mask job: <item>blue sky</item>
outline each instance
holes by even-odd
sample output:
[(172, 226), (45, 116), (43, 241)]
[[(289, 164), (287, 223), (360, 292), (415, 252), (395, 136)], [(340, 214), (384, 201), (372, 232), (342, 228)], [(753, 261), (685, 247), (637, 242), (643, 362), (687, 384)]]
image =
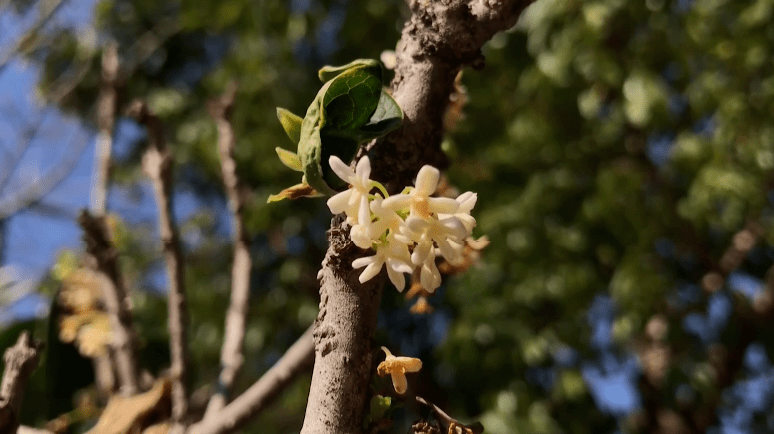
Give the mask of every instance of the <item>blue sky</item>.
[[(11, 161), (8, 152), (13, 153), (26, 139), (19, 132), (40, 122), (40, 129), (9, 178), (6, 188), (0, 191), (0, 206), (36, 179), (69, 159), (73, 160), (73, 169), (63, 182), (44, 197), (44, 202), (65, 211), (66, 216), (54, 217), (34, 209), (25, 210), (14, 215), (9, 221), (6, 244), (5, 271), (27, 288), (46, 273), (62, 249), (79, 249), (81, 232), (74, 219), (82, 208), (88, 207), (94, 160), (94, 130), (75, 117), (63, 115), (58, 109), (46, 106), (36, 98), (36, 85), (40, 72), (40, 67), (18, 56), (13, 58), (0, 73), (0, 161)], [(111, 188), (108, 199), (108, 208), (134, 221), (153, 220), (156, 215), (155, 202), (149, 184), (145, 183), (140, 186), (141, 196), (134, 197), (121, 188)], [(82, 33), (90, 32), (94, 0), (65, 0), (65, 4), (48, 24), (48, 28), (71, 27)], [(48, 300), (32, 291), (13, 305), (0, 306), (0, 324), (46, 313)], [(0, 12), (0, 46), (9, 47), (35, 22), (37, 13), (34, 9), (22, 17), (9, 10)], [(128, 153), (130, 149), (145, 134), (130, 119), (118, 119), (114, 145), (115, 157), (120, 158)], [(174, 213), (179, 220), (189, 217), (200, 205), (192, 194), (180, 191), (176, 196)], [(0, 60), (7, 53), (0, 51)], [(0, 163), (0, 180), (3, 173)]]

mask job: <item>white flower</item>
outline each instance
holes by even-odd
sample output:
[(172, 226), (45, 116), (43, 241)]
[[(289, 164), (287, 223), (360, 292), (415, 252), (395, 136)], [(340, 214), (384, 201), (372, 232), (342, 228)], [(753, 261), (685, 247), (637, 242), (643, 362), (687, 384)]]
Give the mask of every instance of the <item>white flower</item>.
[(420, 170), (417, 176), (414, 188), (406, 194), (395, 195), (384, 200), (384, 206), (393, 209), (399, 209), (410, 207), (410, 215), (425, 218), (429, 218), (432, 213), (439, 214), (437, 213), (451, 214), (458, 210), (460, 204), (452, 198), (439, 198), (429, 197), (436, 191), (440, 175), (438, 169), (428, 165), (424, 165)]
[(369, 249), (374, 241), (370, 236), (371, 225), (356, 224), (351, 227), (350, 234), (351, 239), (355, 245), (362, 249)]
[(405, 288), (405, 280), (402, 273), (412, 273), (413, 269), (409, 264), (411, 259), (408, 251), (408, 247), (405, 243), (395, 240), (393, 235), (389, 235), (385, 243), (378, 245), (376, 251), (375, 255), (356, 259), (352, 263), (352, 267), (355, 269), (366, 267), (359, 277), (360, 284), (371, 279), (379, 273), (383, 265), (386, 265), (388, 275), (391, 281), (400, 292)]
[(400, 227), (405, 223), (397, 212), (400, 208), (389, 207), (384, 205), (385, 201), (381, 195), (377, 193), (371, 203), (370, 208), (376, 220), (372, 222), (368, 229), (370, 239), (377, 240), (389, 229), (392, 233), (397, 233)]
[(455, 217), (448, 217), (441, 220), (434, 218), (424, 219), (414, 216), (410, 216), (406, 219), (406, 223), (402, 228), (402, 235), (417, 243), (411, 257), (413, 265), (423, 264), (436, 243), (441, 253), (451, 264), (460, 261), (464, 240), (469, 235), (460, 220)]
[(477, 194), (472, 192), (466, 192), (457, 197), (455, 201), (459, 204), (459, 208), (452, 214), (445, 214), (443, 213), (439, 214), (439, 219), (443, 219), (449, 217), (455, 217), (459, 219), (465, 228), (469, 235), (472, 233), (472, 229), (476, 226), (476, 220), (471, 216), (471, 212), (477, 201)]
[(351, 225), (360, 224), (366, 227), (370, 224), (370, 213), (368, 195), (372, 187), (371, 182), (369, 178), (371, 170), (370, 162), (367, 156), (360, 159), (354, 171), (336, 156), (331, 156), (329, 160), (329, 164), (332, 170), (343, 180), (352, 186), (352, 187), (329, 198), (327, 204), (333, 214), (346, 213), (347, 217), (347, 222)]
[(440, 273), (435, 263), (436, 256), (434, 249), (430, 249), (429, 253), (422, 264), (420, 272), (420, 282), (423, 288), (432, 294), (441, 284), (441, 278)]

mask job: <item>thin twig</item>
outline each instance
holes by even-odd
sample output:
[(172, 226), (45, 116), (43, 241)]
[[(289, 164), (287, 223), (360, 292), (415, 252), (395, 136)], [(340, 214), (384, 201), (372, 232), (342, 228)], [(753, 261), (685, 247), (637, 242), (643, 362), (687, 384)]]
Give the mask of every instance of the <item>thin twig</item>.
[(4, 354), (5, 367), (0, 388), (0, 433), (15, 433), (19, 425), (19, 418), (25, 388), (33, 370), (37, 367), (39, 359), (39, 353), (42, 349), (42, 344), (31, 340), (28, 332), (24, 331), (20, 335), (15, 345), (7, 349)]
[(237, 87), (233, 84), (225, 95), (209, 103), (208, 108), (217, 125), (219, 136), (218, 144), (223, 180), (228, 198), (233, 230), (234, 250), (231, 287), (230, 304), (226, 315), (224, 340), (221, 353), (222, 369), (217, 390), (210, 400), (204, 418), (206, 419), (213, 416), (226, 405), (233, 384), (243, 362), (242, 352), (249, 306), (250, 275), (252, 266), (252, 260), (250, 254), (250, 239), (246, 229), (242, 213), (245, 206), (243, 197), (239, 192), (240, 181), (237, 174), (234, 154), (236, 139), (231, 122), (231, 112)]
[(224, 434), (231, 433), (238, 429), (270, 404), (286, 386), (290, 384), (297, 376), (312, 364), (314, 357), (313, 326), (310, 326), (306, 331), (264, 375), (242, 394), (226, 406), (213, 417), (204, 420), (190, 427), (188, 434)]
[[(0, 56), (0, 74), (7, 67), (13, 57), (22, 51), (26, 45), (30, 45), (37, 33), (42, 30), (45, 25), (49, 22), (60, 8), (65, 4), (65, 0), (59, 0), (54, 4), (49, 6), (49, 10), (45, 11), (38, 21), (37, 21), (19, 38), (4, 52)], [(40, 0), (39, 4), (43, 5), (46, 3)]]
[(104, 217), (94, 217), (84, 209), (79, 217), (79, 223), (83, 229), (87, 252), (91, 255), (101, 276), (101, 286), (107, 311), (111, 321), (112, 345), (122, 394), (127, 396), (139, 393), (137, 361), (131, 313), (129, 309), (126, 291), (117, 261), (118, 254), (111, 241)]
[(159, 225), (169, 284), (168, 301), (172, 383), (172, 420), (179, 428), (188, 412), (188, 386), (187, 382), (189, 358), (187, 335), (188, 316), (185, 287), (184, 265), (178, 230), (173, 221), (172, 212), (172, 186), (173, 162), (171, 153), (165, 143), (161, 122), (155, 115), (150, 112), (145, 102), (137, 100), (133, 102), (128, 113), (147, 127), (149, 146), (142, 160), (143, 170), (153, 183), (157, 205)]
[(0, 202), (0, 219), (4, 219), (39, 202), (43, 197), (59, 186), (66, 180), (68, 175), (74, 170), (89, 142), (88, 138), (84, 137), (79, 141), (75, 147), (68, 152), (68, 156), (45, 174), (37, 180), (29, 184), (11, 197)]

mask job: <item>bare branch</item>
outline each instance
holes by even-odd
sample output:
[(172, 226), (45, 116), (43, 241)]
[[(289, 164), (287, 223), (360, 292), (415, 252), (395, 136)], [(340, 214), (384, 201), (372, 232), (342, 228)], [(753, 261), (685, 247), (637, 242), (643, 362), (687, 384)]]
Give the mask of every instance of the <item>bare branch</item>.
[(116, 113), (117, 100), (116, 79), (119, 67), (118, 50), (117, 44), (112, 41), (105, 46), (102, 57), (102, 82), (97, 104), (97, 118), (98, 132), (96, 140), (96, 145), (94, 173), (94, 179), (91, 191), (91, 211), (96, 215), (104, 215), (106, 210), (106, 202), (111, 163), (112, 147), (113, 143), (112, 138)]
[(39, 354), (43, 347), (42, 343), (32, 341), (28, 332), (24, 331), (20, 335), (15, 345), (7, 349), (4, 354), (5, 367), (0, 388), (0, 433), (15, 433), (19, 425), (19, 418), (25, 388), (33, 370), (38, 366)]
[(44, 122), (53, 112), (49, 110), (40, 115), (36, 121), (25, 127), (22, 134), (25, 138), (25, 142), (15, 147), (13, 151), (6, 151), (7, 156), (5, 156), (0, 164), (0, 194), (4, 191), (12, 175), (18, 168), (21, 161), (24, 157), (34, 141), (41, 135), (43, 130), (42, 126)]
[(242, 213), (245, 205), (243, 198), (239, 191), (240, 182), (236, 170), (236, 163), (233, 156), (236, 143), (236, 139), (231, 122), (230, 117), (236, 91), (236, 87), (233, 83), (225, 95), (209, 103), (208, 108), (217, 125), (219, 136), (218, 145), (223, 179), (228, 199), (232, 222), (234, 246), (234, 257), (232, 267), (232, 274), (230, 304), (226, 316), (224, 340), (221, 353), (221, 361), (222, 369), (215, 394), (210, 399), (204, 418), (207, 419), (218, 413), (226, 404), (234, 382), (243, 362), (242, 350), (246, 327), (246, 322), (249, 306), (250, 275), (253, 261), (250, 256), (250, 239), (247, 233)]
[(192, 434), (224, 434), (234, 432), (269, 405), (286, 386), (311, 364), (314, 358), (313, 326), (310, 326), (307, 330), (263, 376), (242, 394), (226, 406), (213, 417), (204, 420), (190, 427), (188, 432)]
[[(151, 30), (142, 35), (129, 49), (126, 62), (121, 65), (114, 80), (115, 85), (119, 87), (133, 74), (137, 67), (147, 60), (167, 40), (180, 31), (181, 27), (178, 20), (169, 19), (160, 22)], [(48, 103), (57, 104), (67, 96), (86, 76), (92, 65), (89, 58), (71, 67), (72, 72), (63, 74), (51, 85), (51, 90), (46, 97)]]
[(40, 201), (43, 197), (61, 184), (74, 169), (89, 142), (88, 138), (84, 137), (80, 141), (64, 160), (51, 169), (43, 176), (13, 196), (0, 202), (0, 219), (4, 219)]
[[(483, 66), (482, 45), (496, 33), (515, 23), (520, 13), (531, 2), (522, 0), (476, 1), (451, 0), (442, 2), (411, 0), (409, 4), (414, 14), (405, 26), (396, 50), (397, 59), (396, 74), (392, 84), (393, 96), (405, 113), (403, 127), (385, 138), (361, 149), (360, 156), (370, 153), (373, 177), (385, 183), (389, 190), (398, 191), (409, 184), (424, 163), (444, 168), (448, 163), (440, 148), (443, 126), (442, 119), (458, 72), (464, 65)], [(322, 270), (320, 313), (315, 324), (315, 365), (302, 434), (321, 433), (360, 433), (372, 353), (370, 348), (384, 278), (361, 284), (351, 266), (352, 260), (364, 255), (363, 251), (353, 246), (346, 231), (341, 226), (342, 220), (335, 217), (329, 238), (330, 244)]]
[(142, 160), (143, 171), (153, 181), (158, 211), (158, 221), (169, 283), (168, 302), (172, 382), (172, 412), (173, 422), (179, 427), (188, 412), (188, 386), (187, 382), (189, 358), (187, 337), (188, 315), (185, 291), (184, 265), (178, 230), (173, 221), (172, 212), (172, 172), (173, 165), (172, 156), (165, 143), (161, 122), (155, 115), (150, 112), (145, 102), (137, 100), (132, 103), (129, 113), (147, 127), (149, 146)]
[[(18, 39), (4, 52), (0, 56), (0, 74), (13, 57), (26, 49), (31, 49), (40, 44), (32, 44), (36, 35), (51, 19), (61, 7), (65, 4), (65, 0), (58, 0), (52, 5), (50, 5), (48, 10), (43, 11), (41, 16), (22, 37)], [(45, 2), (41, 1), (40, 4), (45, 6)]]
[(137, 362), (131, 314), (128, 305), (127, 295), (117, 262), (117, 253), (110, 239), (104, 217), (94, 217), (84, 209), (79, 217), (79, 223), (83, 229), (87, 252), (91, 255), (102, 280), (100, 284), (102, 289), (107, 311), (111, 320), (112, 345), (116, 363), (122, 394), (126, 396), (136, 394), (139, 390)]

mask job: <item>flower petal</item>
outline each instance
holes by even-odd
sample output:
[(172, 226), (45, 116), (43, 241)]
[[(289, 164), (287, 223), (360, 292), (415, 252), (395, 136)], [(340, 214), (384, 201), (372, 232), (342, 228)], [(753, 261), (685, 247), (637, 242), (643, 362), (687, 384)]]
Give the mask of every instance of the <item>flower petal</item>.
[(329, 165), (331, 168), (341, 179), (350, 184), (352, 183), (352, 178), (355, 178), (355, 173), (351, 168), (335, 155), (332, 155), (329, 159)]
[(350, 237), (356, 246), (362, 249), (366, 249), (371, 248), (372, 240), (369, 236), (369, 232), (368, 227), (360, 224), (356, 224), (351, 228), (350, 233)]
[(396, 358), (399, 363), (403, 366), (405, 372), (418, 372), (422, 367), (422, 361), (418, 358), (398, 356)]
[(413, 268), (405, 262), (399, 259), (392, 257), (388, 257), (386, 261), (388, 268), (400, 273), (405, 273), (410, 274), (413, 272)]
[(401, 372), (397, 372), (393, 371), (391, 375), (394, 387), (396, 392), (401, 395), (405, 393), (407, 389), (407, 380), (405, 374)]
[(367, 196), (365, 195), (361, 195), (360, 200), (358, 211), (358, 224), (369, 226), (371, 222), (371, 214)]
[(433, 194), (437, 188), (440, 176), (439, 170), (429, 165), (425, 165), (420, 170), (417, 176), (415, 185), (417, 190), (416, 193), (426, 196)]
[(377, 260), (367, 266), (364, 271), (360, 274), (359, 279), (359, 283), (364, 283), (369, 280), (378, 275), (382, 268), (383, 262), (379, 260)]
[(366, 266), (374, 262), (375, 258), (375, 256), (369, 256), (367, 257), (363, 257), (353, 260), (352, 264), (352, 268), (355, 269), (361, 268)]
[(366, 156), (359, 160), (356, 166), (356, 175), (359, 181), (363, 184), (368, 185), (369, 183), (369, 179), (371, 170), (370, 159)]
[(353, 190), (349, 189), (336, 194), (328, 199), (327, 204), (330, 210), (334, 214), (338, 214), (345, 211), (348, 207), (348, 204)]
[(397, 194), (384, 199), (381, 206), (384, 208), (391, 209), (397, 212), (398, 211), (406, 208), (410, 205), (412, 197), (407, 194)]
[(458, 210), (460, 204), (456, 200), (449, 198), (428, 198), (428, 202), (430, 211), (436, 213), (451, 214)]
[(475, 205), (477, 201), (477, 194), (469, 191), (464, 193), (457, 197), (456, 201), (460, 204), (460, 211), (464, 212), (469, 213)]
[[(398, 272), (392, 268), (388, 266), (387, 268), (388, 276), (390, 280), (399, 292), (403, 291), (405, 287), (405, 278), (402, 273)], [(389, 263), (389, 258), (388, 261)]]

